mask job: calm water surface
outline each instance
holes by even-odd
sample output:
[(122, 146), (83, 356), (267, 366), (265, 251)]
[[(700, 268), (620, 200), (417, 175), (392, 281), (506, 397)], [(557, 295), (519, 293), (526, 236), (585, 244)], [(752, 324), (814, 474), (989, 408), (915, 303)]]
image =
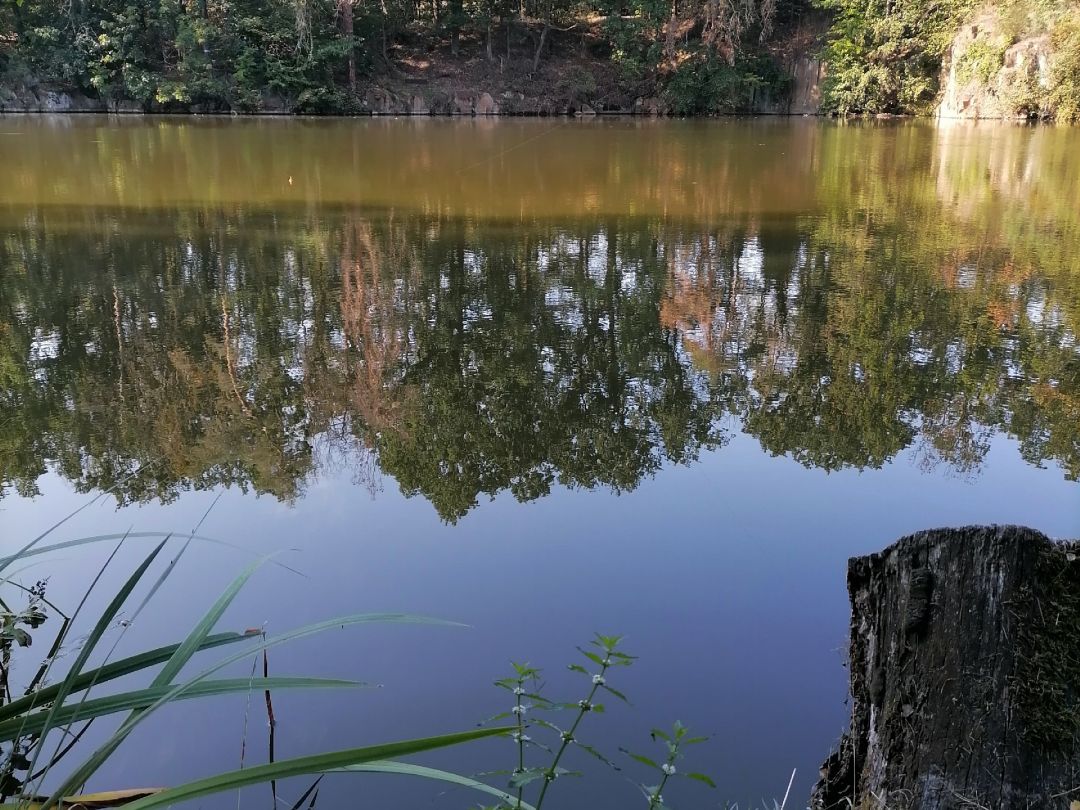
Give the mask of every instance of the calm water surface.
[[(121, 653), (177, 639), (253, 553), (286, 550), (279, 559), (304, 575), (268, 565), (229, 612), (226, 627), (282, 630), (344, 612), (401, 610), (463, 621), (471, 630), (406, 627), (341, 631), (271, 653), (274, 673), (338, 675), (384, 684), (378, 692), (276, 696), (278, 757), (468, 727), (508, 706), (491, 684), (515, 658), (546, 667), (550, 690), (576, 700), (576, 680), (563, 669), (594, 631), (622, 633), (639, 662), (618, 677), (634, 706), (612, 706), (579, 735), (615, 756), (619, 745), (648, 750), (648, 729), (680, 719), (715, 737), (688, 763), (715, 776), (722, 787), (667, 796), (684, 809), (781, 796), (793, 767), (800, 801), (845, 723), (846, 560), (921, 527), (1019, 521), (1060, 537), (1080, 535), (1080, 130), (1004, 126), (848, 125), (810, 121), (651, 122), (214, 120), (0, 117), (0, 536), (10, 550), (104, 492), (53, 536), (57, 540), (125, 529), (201, 531), (243, 547), (199, 546), (186, 554), (149, 612), (118, 636)], [(91, 787), (166, 784), (238, 765), (246, 716), (249, 763), (265, 756), (266, 717), (239, 697), (171, 709), (137, 735)], [(340, 777), (324, 785), (324, 806), (461, 808), (473, 796), (379, 777)], [(551, 795), (560, 808), (637, 807), (632, 762), (619, 774), (583, 761), (591, 776)], [(21, 576), (49, 576), (52, 601), (76, 600), (103, 551), (69, 550)], [(498, 741), (428, 758), (469, 773), (512, 766), (511, 744)], [(244, 807), (268, 806), (268, 788), (244, 794)]]

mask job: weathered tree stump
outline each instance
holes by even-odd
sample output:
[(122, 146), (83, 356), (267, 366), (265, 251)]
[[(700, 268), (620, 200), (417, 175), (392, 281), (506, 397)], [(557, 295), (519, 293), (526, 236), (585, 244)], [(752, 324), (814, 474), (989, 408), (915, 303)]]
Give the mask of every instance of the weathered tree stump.
[(1080, 543), (1054, 543), (1038, 532), (1019, 526), (929, 530), (901, 539), (885, 551), (849, 561), (848, 585), (852, 607), (850, 662), (852, 726), (824, 767), (812, 801), (814, 809), (850, 808), (1006, 810), (1080, 808)]

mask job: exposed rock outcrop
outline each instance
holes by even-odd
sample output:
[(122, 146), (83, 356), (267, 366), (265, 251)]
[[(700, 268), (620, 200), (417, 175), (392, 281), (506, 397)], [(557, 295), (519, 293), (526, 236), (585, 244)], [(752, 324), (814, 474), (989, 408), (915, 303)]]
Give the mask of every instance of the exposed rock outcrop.
[(0, 112), (42, 112), (46, 113), (91, 112), (106, 112), (108, 108), (103, 100), (91, 98), (77, 91), (19, 84), (11, 87), (0, 86)]
[(1044, 100), (1051, 85), (1052, 44), (1050, 36), (1045, 33), (1023, 37), (1013, 43), (1003, 32), (997, 10), (984, 9), (972, 20), (960, 28), (953, 40), (945, 64), (941, 83), (942, 92), (937, 114), (940, 118), (988, 119), (1046, 117), (1051, 111), (1044, 108)]
[(852, 608), (850, 651), (852, 726), (824, 767), (812, 801), (814, 809), (947, 810), (962, 808), (1034, 808), (1068, 810), (1080, 790), (1080, 544), (1053, 543), (1037, 531), (1018, 527), (972, 527), (926, 531), (907, 537), (880, 553), (850, 560), (847, 578)]
[(820, 55), (832, 22), (830, 15), (822, 13), (814, 13), (806, 16), (783, 41), (780, 60), (787, 70), (790, 77), (791, 87), (790, 94), (783, 108), (775, 111), (795, 115), (820, 115), (822, 100), (822, 88), (827, 72), (826, 66)]

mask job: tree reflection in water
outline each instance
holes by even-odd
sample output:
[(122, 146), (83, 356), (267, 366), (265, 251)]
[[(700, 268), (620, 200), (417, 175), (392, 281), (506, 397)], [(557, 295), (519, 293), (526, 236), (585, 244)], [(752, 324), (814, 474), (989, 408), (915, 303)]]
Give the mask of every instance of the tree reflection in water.
[(816, 203), (802, 216), (772, 216), (767, 210), (704, 217), (575, 212), (512, 222), (409, 208), (189, 206), (163, 210), (45, 204), (19, 208), (0, 232), (0, 483), (27, 495), (50, 466), (81, 490), (110, 489), (122, 503), (175, 498), (183, 489), (235, 485), (292, 501), (328, 466), (350, 465), (357, 482), (375, 490), (385, 472), (409, 495), (421, 494), (450, 522), (504, 489), (523, 501), (544, 496), (554, 485), (630, 490), (666, 463), (686, 464), (743, 430), (767, 451), (825, 470), (877, 468), (910, 447), (922, 463), (976, 476), (996, 432), (1015, 436), (1027, 463), (1057, 462), (1071, 480), (1080, 475), (1079, 212), (1059, 202), (1075, 180), (1027, 205), (1020, 164), (939, 135), (936, 157), (898, 183), (895, 144), (852, 157), (842, 128), (817, 148)]

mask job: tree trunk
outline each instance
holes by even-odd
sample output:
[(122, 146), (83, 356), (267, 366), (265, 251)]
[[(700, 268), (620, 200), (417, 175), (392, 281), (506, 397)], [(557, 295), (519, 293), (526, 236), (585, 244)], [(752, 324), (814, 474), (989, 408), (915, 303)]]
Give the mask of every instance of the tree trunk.
[(851, 560), (847, 572), (852, 611), (849, 663), (852, 701), (851, 727), (824, 766), (811, 803), (815, 809), (938, 810), (997, 808), (1068, 810), (1080, 796), (1080, 543), (1054, 543), (1036, 531), (1019, 527), (972, 527), (929, 531), (906, 537), (881, 553)]
[(495, 60), (493, 50), (493, 27), (491, 21), (489, 20), (486, 31), (486, 50), (487, 60), (492, 64)]
[(338, 6), (342, 37), (350, 42), (347, 53), (347, 73), (350, 92), (355, 94), (357, 86), (355, 43), (353, 42), (354, 30), (354, 18), (352, 0), (339, 0)]
[(532, 70), (535, 73), (538, 69), (545, 43), (551, 27), (550, 23), (545, 21), (535, 52), (533, 61)]
[(459, 48), (460, 32), (464, 15), (463, 0), (451, 0), (450, 6), (451, 48), (452, 55), (457, 56), (459, 52)]

